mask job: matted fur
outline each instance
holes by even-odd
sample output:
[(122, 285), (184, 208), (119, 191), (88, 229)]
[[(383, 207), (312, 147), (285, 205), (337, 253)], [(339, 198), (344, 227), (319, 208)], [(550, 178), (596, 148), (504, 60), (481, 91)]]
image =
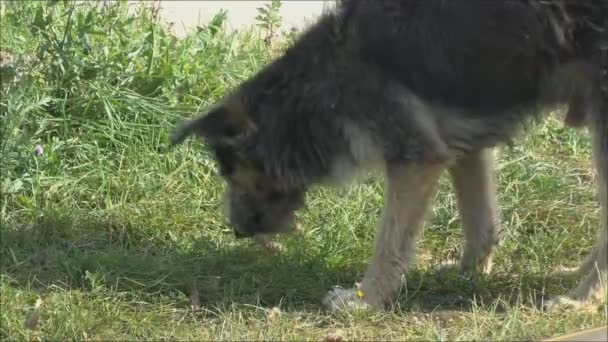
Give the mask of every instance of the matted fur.
[(203, 138), (212, 149), (228, 186), (227, 195), (232, 227), (237, 237), (260, 236), (292, 230), (295, 211), (302, 206), (305, 192), (315, 184), (340, 182), (353, 171), (377, 167), (387, 175), (384, 215), (379, 225), (373, 259), (358, 288), (332, 291), (323, 301), (332, 309), (361, 305), (380, 308), (393, 298), (401, 275), (413, 259), (414, 243), (423, 224), (438, 177), (449, 168), (456, 190), (465, 233), (465, 247), (460, 266), (465, 271), (476, 269), (488, 272), (499, 230), (492, 148), (512, 141), (531, 120), (539, 119), (550, 110), (567, 107), (566, 125), (589, 128), (594, 137), (594, 155), (597, 168), (601, 214), (600, 235), (595, 252), (581, 265), (580, 273), (585, 277), (577, 289), (565, 297), (559, 297), (553, 303), (582, 305), (603, 297), (607, 271), (608, 227), (608, 100), (606, 58), (608, 9), (605, 1), (593, 0), (562, 1), (554, 0), (454, 1), (434, 0), (349, 0), (341, 2), (336, 11), (320, 18), (287, 52), (244, 82), (207, 113), (178, 127), (171, 138), (175, 145), (193, 133)]

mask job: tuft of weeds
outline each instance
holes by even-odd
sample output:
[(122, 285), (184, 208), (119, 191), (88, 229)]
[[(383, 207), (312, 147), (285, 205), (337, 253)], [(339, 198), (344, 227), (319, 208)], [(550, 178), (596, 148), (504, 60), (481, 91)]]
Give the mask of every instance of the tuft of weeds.
[[(285, 238), (287, 252), (281, 256), (266, 255), (251, 242), (233, 240), (220, 212), (220, 196), (224, 186), (216, 175), (216, 167), (202, 143), (192, 141), (170, 152), (163, 146), (174, 123), (208, 105), (258, 69), (292, 42), (295, 31), (278, 38), (278, 0), (261, 9), (258, 28), (229, 33), (221, 28), (229, 13), (222, 12), (181, 41), (172, 36), (149, 3), (52, 1), (2, 1), (0, 48), (0, 188), (0, 336), (1, 340), (60, 339), (104, 340), (163, 339), (212, 340), (301, 340), (305, 339), (384, 340), (498, 340), (533, 339), (607, 323), (608, 309), (604, 304), (598, 312), (545, 314), (535, 308), (544, 297), (563, 293), (576, 284), (572, 281), (545, 277), (556, 266), (575, 266), (593, 245), (598, 224), (588, 136), (562, 127), (556, 120), (537, 128), (514, 148), (502, 150), (498, 158), (500, 200), (505, 233), (492, 275), (475, 279), (463, 278), (454, 273), (431, 271), (434, 264), (460, 255), (462, 233), (451, 185), (443, 178), (431, 218), (419, 244), (419, 263), (406, 278), (397, 309), (388, 312), (327, 315), (320, 307), (320, 297), (334, 284), (350, 286), (360, 277), (368, 261), (383, 200), (381, 180), (373, 177), (342, 191), (318, 189), (307, 195), (308, 209), (301, 213), (302, 235)], [(263, 37), (272, 37), (269, 49)], [(269, 319), (269, 312), (281, 312)]]

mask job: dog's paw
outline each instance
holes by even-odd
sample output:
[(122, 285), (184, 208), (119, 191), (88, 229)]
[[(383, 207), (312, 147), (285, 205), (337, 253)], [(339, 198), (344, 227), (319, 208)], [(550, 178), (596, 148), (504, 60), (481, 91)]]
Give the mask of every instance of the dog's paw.
[(356, 288), (345, 289), (340, 287), (334, 287), (323, 299), (322, 303), (329, 311), (334, 312), (338, 311), (361, 310), (361, 309), (365, 310), (371, 307), (365, 302), (363, 293)]
[(446, 260), (438, 263), (432, 266), (432, 270), (436, 272), (460, 272), (460, 268), (459, 264), (457, 260), (453, 260), (449, 259), (451, 260)]
[(582, 273), (580, 268), (578, 267), (560, 267), (559, 269), (551, 273), (550, 275), (554, 277), (565, 278), (571, 278), (580, 277)]
[(493, 266), (493, 253), (487, 253), (480, 255), (465, 255), (459, 260), (458, 264), (458, 268), (459, 272), (463, 274), (476, 275), (487, 275), (491, 273)]
[(285, 253), (285, 248), (280, 242), (273, 240), (272, 236), (261, 234), (254, 236), (254, 239), (259, 246), (267, 253), (273, 255), (279, 255)]
[(493, 266), (492, 260), (484, 260), (474, 265), (465, 264), (461, 262), (458, 267), (459, 267), (459, 272), (463, 274), (469, 274), (488, 275), (491, 273)]
[(285, 253), (286, 249), (280, 242), (275, 241), (271, 241), (261, 245), (261, 246), (266, 252), (267, 253), (273, 255), (280, 255)]
[(433, 271), (438, 272), (454, 272), (458, 274), (464, 278), (469, 278), (475, 275), (486, 275), (490, 273), (491, 267), (486, 264), (479, 265), (475, 264), (463, 263), (463, 261), (451, 260), (447, 260), (433, 266)]
[(548, 312), (565, 311), (583, 311), (592, 309), (591, 302), (575, 299), (569, 296), (557, 296), (544, 303), (543, 309)]

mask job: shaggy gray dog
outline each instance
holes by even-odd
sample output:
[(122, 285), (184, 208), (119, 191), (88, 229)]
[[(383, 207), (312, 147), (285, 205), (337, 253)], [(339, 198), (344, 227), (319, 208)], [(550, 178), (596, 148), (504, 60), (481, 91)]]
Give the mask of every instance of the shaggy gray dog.
[(550, 304), (584, 306), (605, 296), (608, 238), (608, 100), (606, 60), (608, 8), (604, 0), (559, 1), (555, 0), (454, 1), (434, 0), (346, 0), (310, 28), (281, 56), (242, 84), (208, 112), (178, 127), (173, 133), (173, 144), (179, 143), (192, 133), (202, 138), (212, 150), (228, 186), (229, 218), (236, 237), (262, 236), (292, 230), (294, 214), (303, 204), (304, 194), (312, 185), (340, 181), (354, 170), (380, 168), (386, 177), (384, 213), (379, 225), (373, 258), (360, 284), (354, 289), (333, 289), (323, 301), (331, 310), (356, 306), (381, 308), (395, 296), (402, 275), (413, 258), (415, 241), (424, 223), (439, 176), (448, 169), (456, 190), (465, 233), (465, 248), (459, 265), (463, 271), (489, 271), (499, 228), (492, 148), (512, 141), (531, 120), (542, 118), (548, 110), (566, 106), (566, 125), (589, 128), (593, 136), (601, 212), (600, 236), (595, 250), (580, 266), (578, 273), (585, 277), (576, 289), (566, 296), (554, 298)]

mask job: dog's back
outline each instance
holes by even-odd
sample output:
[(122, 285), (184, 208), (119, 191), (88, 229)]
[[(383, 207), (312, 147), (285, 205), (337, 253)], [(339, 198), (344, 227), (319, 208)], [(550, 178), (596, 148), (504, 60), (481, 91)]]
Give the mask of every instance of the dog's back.
[(596, 47), (602, 37), (606, 39), (606, 32), (601, 32), (601, 26), (608, 16), (607, 5), (595, 0), (569, 1), (535, 1), (517, 0), (495, 1), (480, 0), (460, 1), (429, 0), (423, 1), (382, 0), (351, 0), (344, 3), (343, 15), (359, 45), (361, 55), (369, 62), (380, 67), (388, 75), (397, 79), (426, 100), (464, 107), (474, 112), (500, 111), (516, 104), (533, 102), (542, 94), (542, 88), (559, 66), (577, 59), (589, 59), (600, 50)]
[[(454, 149), (473, 150), (509, 141), (528, 119), (536, 118), (559, 105), (570, 106), (567, 123), (573, 126), (581, 126), (590, 110), (590, 103), (599, 101), (599, 78), (602, 65), (600, 45), (607, 40), (606, 23), (608, 16), (608, 5), (600, 1), (591, 0), (573, 1), (556, 1), (515, 0), (495, 1), (479, 0), (463, 1), (345, 0), (335, 21), (342, 27), (345, 42), (343, 47), (377, 70), (388, 83), (395, 81), (402, 85), (425, 104), (444, 128), (444, 141)], [(390, 131), (391, 127), (384, 127), (384, 132)]]

